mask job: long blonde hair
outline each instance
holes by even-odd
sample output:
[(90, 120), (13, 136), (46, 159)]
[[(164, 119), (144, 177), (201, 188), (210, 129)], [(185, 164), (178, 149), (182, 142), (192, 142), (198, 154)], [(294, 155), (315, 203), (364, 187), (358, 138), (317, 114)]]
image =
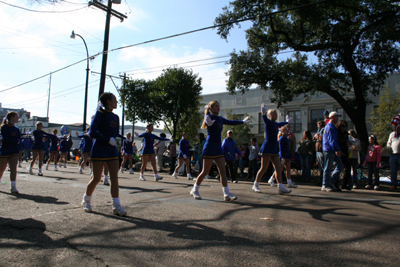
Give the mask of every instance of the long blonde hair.
[(205, 110), (203, 122), (201, 126), (202, 129), (206, 129), (207, 127), (205, 120), (207, 115), (209, 114), (212, 106), (216, 103), (218, 103), (218, 101), (214, 100), (213, 100), (209, 102)]

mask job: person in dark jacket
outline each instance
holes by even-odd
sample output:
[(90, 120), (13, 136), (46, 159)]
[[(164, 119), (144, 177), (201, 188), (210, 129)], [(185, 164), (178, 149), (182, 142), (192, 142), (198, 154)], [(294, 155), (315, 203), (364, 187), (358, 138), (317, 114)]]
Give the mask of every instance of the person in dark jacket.
[[(351, 188), (349, 185), (350, 176), (351, 168), (349, 158), (349, 152), (348, 148), (349, 142), (348, 143), (349, 135), (347, 129), (347, 122), (343, 120), (340, 120), (337, 125), (338, 139), (338, 141), (341, 153), (341, 160), (343, 164), (343, 170), (344, 172), (342, 188), (344, 189), (351, 190)], [(339, 181), (336, 181), (335, 187), (339, 188)]]

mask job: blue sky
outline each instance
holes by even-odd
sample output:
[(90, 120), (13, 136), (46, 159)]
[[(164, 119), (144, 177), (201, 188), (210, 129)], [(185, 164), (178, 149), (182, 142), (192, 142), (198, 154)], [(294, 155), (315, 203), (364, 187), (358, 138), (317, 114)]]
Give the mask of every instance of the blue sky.
[[(8, 0), (7, 3), (33, 10), (44, 11), (60, 11), (81, 9), (77, 11), (64, 13), (40, 13), (23, 10), (0, 2), (0, 32), (1, 40), (0, 49), (1, 59), (0, 91), (50, 73), (86, 58), (86, 51), (80, 38), (70, 39), (72, 30), (81, 35), (87, 43), (90, 55), (95, 55), (103, 50), (103, 44), (105, 21), (105, 13), (93, 7), (87, 7), (87, 0), (70, 0), (63, 4), (47, 5), (32, 4), (29, 0)], [(205, 60), (201, 62), (178, 65), (186, 68), (190, 68), (203, 79), (203, 93), (207, 94), (226, 91), (226, 73), (230, 66), (217, 62), (229, 60), (228, 56), (217, 59), (210, 58), (226, 56), (234, 50), (246, 49), (245, 32), (246, 24), (240, 29), (235, 28), (227, 42), (219, 37), (214, 29), (111, 52), (108, 57), (107, 74), (118, 76), (125, 72), (132, 78), (153, 79), (160, 75), (164, 67), (196, 60)], [(122, 0), (121, 5), (113, 5), (114, 9), (126, 14), (128, 18), (121, 23), (117, 18), (113, 18), (111, 24), (109, 49), (114, 49), (213, 25), (214, 20), (222, 11), (222, 7), (230, 3), (226, 0), (196, 0), (144, 1)], [(83, 117), (84, 95), (86, 72), (86, 61), (52, 74), (51, 79), (50, 108), (49, 114), (50, 121), (65, 124), (82, 122)], [(47, 76), (34, 82), (0, 93), (0, 101), (3, 107), (24, 108), (38, 116), (47, 116), (47, 100), (50, 80)], [(97, 102), (100, 76), (96, 74), (90, 74), (89, 80), (88, 118), (94, 114)], [(100, 73), (102, 57), (98, 56), (89, 63), (91, 71)], [(105, 90), (118, 94), (111, 80), (107, 79)], [(121, 107), (114, 111), (121, 116)], [(114, 80), (119, 87), (120, 81)]]

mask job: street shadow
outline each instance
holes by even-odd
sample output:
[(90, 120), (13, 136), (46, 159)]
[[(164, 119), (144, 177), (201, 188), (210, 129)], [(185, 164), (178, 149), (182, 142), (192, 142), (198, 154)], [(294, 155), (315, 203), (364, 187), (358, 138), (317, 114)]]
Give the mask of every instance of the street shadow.
[[(47, 246), (51, 246), (53, 240), (45, 234), (46, 229), (46, 225), (42, 222), (31, 218), (18, 220), (14, 220), (10, 218), (6, 218), (0, 217), (0, 238), (5, 240), (10, 239), (14, 239), (23, 241), (31, 243), (27, 246), (34, 246), (40, 244)], [(0, 247), (6, 248), (12, 246), (3, 241), (0, 243)]]
[(37, 203), (50, 204), (65, 205), (69, 204), (69, 202), (59, 201), (57, 200), (59, 199), (51, 196), (46, 196), (32, 195), (21, 193), (17, 194), (13, 194), (6, 192), (0, 192), (1, 193), (6, 195), (15, 196), (15, 200), (20, 199), (24, 199), (33, 201)]
[(171, 192), (161, 188), (162, 189), (155, 189), (139, 187), (121, 186), (119, 186), (120, 189), (133, 190), (133, 192), (128, 193), (131, 194), (148, 193), (152, 193), (156, 192), (161, 193), (171, 194)]
[[(360, 197), (358, 198), (342, 198), (343, 194), (347, 194), (342, 192), (340, 193), (328, 194), (324, 197), (320, 197), (309, 195), (311, 196), (301, 196), (295, 195), (295, 197), (305, 198), (309, 199), (320, 200), (324, 200), (331, 199), (335, 201), (342, 202), (347, 202), (356, 203), (358, 203), (353, 205), (357, 206), (356, 205), (361, 203), (388, 210), (392, 210), (392, 209), (383, 205), (400, 205), (400, 202), (397, 203), (389, 201), (390, 200), (374, 199), (368, 198), (368, 195), (356, 195)], [(386, 197), (388, 196), (386, 193), (385, 195), (381, 195)]]
[(45, 176), (42, 176), (42, 178), (55, 178), (56, 181), (68, 180), (72, 181), (76, 181), (79, 179), (73, 178), (69, 178), (57, 176), (52, 175), (54, 176), (43, 175)]

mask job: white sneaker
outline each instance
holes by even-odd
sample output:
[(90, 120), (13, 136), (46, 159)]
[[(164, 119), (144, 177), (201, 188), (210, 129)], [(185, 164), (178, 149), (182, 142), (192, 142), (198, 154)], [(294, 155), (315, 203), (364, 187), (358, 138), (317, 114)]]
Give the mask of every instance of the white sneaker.
[(30, 174), (33, 175), (34, 174), (32, 168), (28, 168)]
[(228, 193), (224, 195), (224, 200), (227, 201), (233, 201), (237, 199), (237, 197), (230, 193)]
[(79, 168), (79, 174), (83, 174), (83, 172), (81, 168)]
[(147, 181), (146, 180), (143, 174), (140, 174), (140, 176), (139, 180), (143, 181)]
[(56, 166), (55, 164), (54, 171), (58, 171), (57, 165)]
[(191, 174), (189, 174), (191, 173), (187, 174), (187, 179), (189, 180), (193, 180), (193, 178)]
[(132, 169), (130, 169), (130, 174), (134, 174), (134, 173)]
[(82, 201), (82, 205), (85, 212), (89, 213), (92, 212), (92, 208), (90, 202), (88, 202)]
[(120, 171), (122, 173), (124, 173), (124, 170), (121, 166)]
[(103, 185), (104, 184), (105, 185), (109, 185), (109, 183), (108, 179), (104, 179)]
[(116, 205), (118, 206), (113, 206), (113, 213), (114, 215), (123, 216), (127, 215), (127, 212), (120, 206), (122, 205)]
[(292, 190), (287, 189), (284, 187), (280, 187), (279, 190), (279, 194), (282, 195), (284, 194), (288, 194), (292, 192)]
[(64, 164), (64, 168), (67, 168), (67, 164), (65, 162)]
[(155, 181), (158, 181), (163, 179), (163, 177), (159, 176), (157, 172), (154, 176)]
[(333, 190), (331, 187), (327, 186), (322, 186), (321, 191), (332, 192)]
[(258, 185), (253, 185), (252, 190), (253, 191), (257, 193), (262, 193), (261, 190), (260, 190)]
[(38, 176), (43, 176), (43, 174), (41, 170), (38, 171)]
[(49, 165), (46, 165), (46, 170), (48, 170)]
[(288, 183), (288, 188), (297, 188), (298, 186), (293, 183), (295, 182), (291, 181), (289, 182)]
[(193, 199), (201, 200), (201, 196), (199, 194), (198, 190), (196, 190), (193, 188), (190, 192), (190, 194), (195, 198)]
[(205, 178), (206, 179), (211, 179), (211, 177), (207, 174)]
[(178, 179), (177, 174), (175, 172), (171, 175), (176, 179)]
[(275, 178), (273, 177), (272, 177), (268, 180), (268, 184), (269, 184), (273, 187), (277, 186), (275, 182)]

